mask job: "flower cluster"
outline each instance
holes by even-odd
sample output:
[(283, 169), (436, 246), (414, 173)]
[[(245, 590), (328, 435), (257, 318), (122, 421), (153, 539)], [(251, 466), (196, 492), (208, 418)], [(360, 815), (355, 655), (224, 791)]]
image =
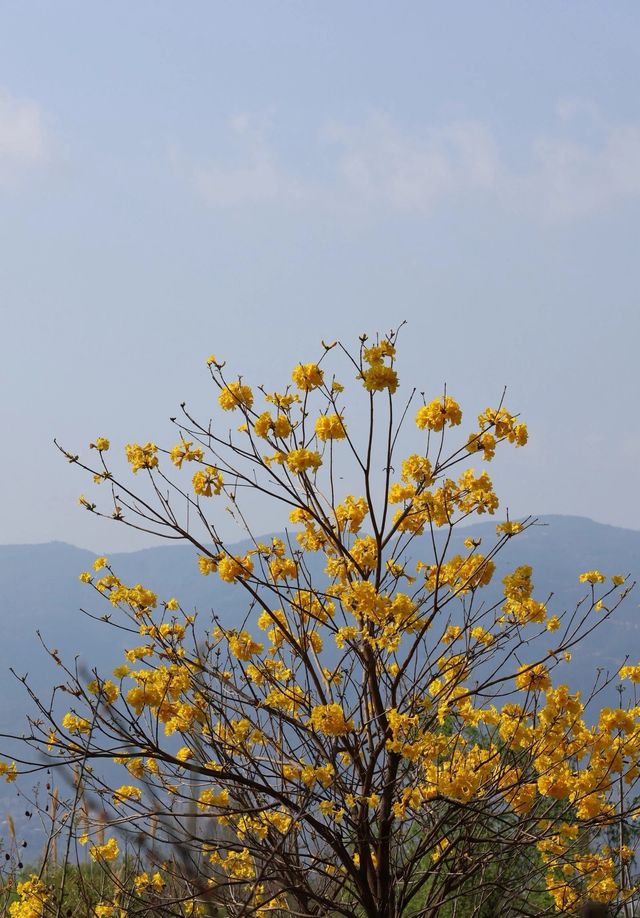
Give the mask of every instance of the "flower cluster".
[[(384, 340), (378, 345), (365, 348), (362, 355), (363, 361), (367, 366), (363, 369), (361, 376), (365, 389), (372, 393), (387, 390), (393, 395), (396, 391), (399, 383), (397, 373), (393, 366), (396, 350), (392, 343), (388, 340)], [(384, 359), (389, 359), (390, 365), (386, 364)]]
[[(278, 392), (223, 378), (224, 362), (209, 357), (210, 377), (218, 392), (217, 416), (200, 422), (189, 413), (174, 447), (130, 444), (125, 448), (132, 471), (148, 470), (144, 502), (128, 496), (125, 508), (142, 527), (192, 544), (200, 572), (224, 583), (219, 602), (195, 612), (185, 600), (120, 577), (103, 555), (79, 575), (129, 639), (111, 678), (68, 676), (72, 710), (43, 730), (39, 747), (56, 762), (86, 762), (83, 779), (111, 813), (107, 818), (82, 811), (72, 829), (94, 862), (115, 874), (120, 852), (116, 836), (104, 841), (106, 825), (127, 825), (153, 841), (161, 830), (164, 866), (142, 856), (131, 883), (140, 908), (192, 915), (215, 905), (230, 915), (296, 913), (388, 913), (390, 904), (434, 914), (449, 908), (471, 914), (493, 907), (524, 915), (534, 899), (545, 913), (575, 911), (586, 897), (619, 905), (632, 895), (633, 832), (640, 765), (640, 707), (634, 704), (640, 666), (630, 661), (618, 674), (629, 683), (629, 702), (593, 711), (559, 674), (584, 636), (609, 617), (628, 588), (625, 577), (588, 570), (578, 576), (587, 595), (577, 616), (537, 597), (532, 567), (498, 568), (496, 555), (531, 524), (508, 519), (457, 534), (459, 525), (497, 515), (499, 499), (484, 465), (502, 448), (527, 444), (527, 425), (504, 407), (487, 408), (466, 431), (460, 404), (446, 393), (418, 407), (409, 397), (398, 404), (397, 334), (391, 334), (349, 356), (350, 380), (333, 376), (329, 344), (316, 362), (299, 362)], [(29, 881), (18, 889), (10, 918), (40, 918), (48, 890)], [(262, 539), (253, 533), (250, 516), (268, 500), (285, 512), (282, 532)], [(113, 477), (107, 466), (108, 440), (96, 438), (92, 474)], [(222, 533), (223, 511), (242, 527), (245, 543), (230, 546)], [(105, 892), (93, 911), (102, 918), (118, 913), (121, 901)], [(171, 851), (172, 841), (199, 865), (197, 883)], [(107, 755), (122, 776), (106, 789), (99, 765)], [(238, 429), (219, 432), (220, 417), (240, 409)], [(414, 446), (406, 446), (403, 421), (414, 416)], [(6, 764), (0, 773), (12, 781), (17, 766)], [(160, 453), (172, 461), (158, 469)]]

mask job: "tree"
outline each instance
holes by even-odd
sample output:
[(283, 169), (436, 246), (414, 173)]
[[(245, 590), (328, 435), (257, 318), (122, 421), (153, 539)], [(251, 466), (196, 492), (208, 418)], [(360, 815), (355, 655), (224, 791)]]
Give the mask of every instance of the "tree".
[[(526, 445), (527, 427), (501, 403), (481, 413), (476, 427), (450, 445), (462, 420), (461, 408), (447, 392), (416, 407), (416, 391), (402, 395), (396, 368), (397, 332), (370, 343), (364, 335), (354, 355), (341, 345), (325, 345), (319, 362), (297, 365), (281, 393), (252, 388), (212, 355), (207, 364), (219, 398), (220, 420), (200, 422), (182, 405), (178, 443), (165, 451), (152, 442), (125, 446), (132, 479), (115, 472), (104, 436), (91, 443), (97, 463), (63, 450), (69, 461), (92, 475), (99, 497), (79, 499), (89, 512), (194, 546), (201, 575), (219, 578), (246, 596), (246, 619), (236, 623), (192, 614), (173, 597), (158, 598), (149, 584), (125, 584), (104, 557), (80, 577), (112, 608), (105, 621), (132, 634), (125, 660), (108, 675), (66, 669), (65, 697), (74, 701), (62, 717), (56, 694), (33, 721), (28, 740), (50, 767), (75, 767), (75, 792), (66, 812), (72, 835), (113, 878), (108, 894), (94, 909), (101, 916), (129, 913), (326, 916), (541, 915), (576, 911), (587, 898), (626, 909), (630, 896), (628, 831), (640, 755), (640, 709), (604, 708), (589, 722), (580, 696), (551, 679), (584, 637), (609, 617), (631, 586), (623, 576), (583, 572), (586, 596), (578, 608), (564, 613), (533, 597), (532, 568), (521, 566), (504, 578), (500, 601), (485, 600), (499, 551), (537, 521), (504, 519), (488, 547), (468, 538), (458, 551), (454, 530), (476, 515), (494, 515), (499, 505), (488, 472), (465, 467), (469, 460), (490, 462), (499, 447)], [(290, 524), (282, 536), (260, 541), (252, 532), (251, 513), (257, 499), (287, 512)], [(113, 870), (125, 838), (132, 838), (141, 869), (128, 889)], [(248, 541), (239, 553), (219, 535), (224, 507), (244, 526)], [(54, 903), (53, 892), (25, 887), (12, 915), (31, 902)], [(640, 682), (640, 666), (627, 666), (620, 676)], [(401, 461), (396, 454), (410, 437), (415, 444)], [(619, 844), (605, 844), (613, 828), (620, 827)], [(233, 432), (224, 429), (227, 413), (240, 423)], [(343, 360), (342, 384), (329, 368)], [(358, 485), (343, 494), (343, 479)], [(114, 781), (111, 760), (124, 776)]]

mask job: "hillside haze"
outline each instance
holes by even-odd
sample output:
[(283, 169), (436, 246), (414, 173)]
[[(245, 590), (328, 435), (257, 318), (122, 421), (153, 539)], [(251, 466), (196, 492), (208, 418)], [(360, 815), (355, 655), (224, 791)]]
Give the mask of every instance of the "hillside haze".
[[(82, 609), (98, 617), (111, 613), (118, 621), (118, 612), (77, 579), (81, 571), (91, 569), (96, 554), (64, 543), (0, 546), (0, 608), (3, 625), (0, 647), (0, 734), (23, 733), (26, 713), (35, 711), (23, 684), (9, 672), (27, 676), (30, 687), (44, 700), (53, 686), (64, 681), (64, 674), (46, 652), (36, 632), (48, 647), (55, 648), (66, 664), (89, 671), (95, 667), (105, 677), (122, 659), (122, 650), (137, 643), (135, 636), (109, 627), (83, 613)], [(640, 580), (640, 532), (599, 524), (582, 517), (546, 516), (524, 533), (510, 540), (496, 559), (497, 570), (492, 585), (483, 592), (489, 602), (499, 599), (503, 574), (524, 563), (533, 565), (534, 597), (545, 601), (550, 593), (549, 613), (573, 609), (587, 589), (577, 581), (580, 572), (596, 568), (605, 573), (630, 575), (632, 580)], [(242, 627), (250, 608), (242, 588), (221, 582), (216, 576), (201, 577), (194, 548), (174, 545), (109, 555), (109, 563), (126, 584), (140, 583), (154, 590), (162, 601), (175, 596), (187, 612), (198, 610), (202, 629), (208, 625), (212, 609), (227, 627)], [(564, 668), (561, 678), (587, 694), (598, 669), (614, 672), (627, 658), (640, 659), (639, 591), (635, 589), (603, 627), (595, 630), (580, 646), (570, 667)], [(461, 542), (469, 536), (483, 539), (483, 549), (495, 542), (494, 520), (455, 529), (450, 552), (465, 551)], [(11, 810), (25, 838), (34, 834), (25, 822), (23, 801), (16, 801), (16, 785), (0, 786), (0, 820)], [(430, 538), (416, 539), (411, 548), (411, 560), (432, 559)], [(15, 746), (4, 739), (3, 755), (15, 755)], [(319, 572), (316, 558), (309, 559), (313, 573)], [(247, 550), (247, 543), (240, 544), (237, 551)], [(608, 703), (617, 703), (609, 692)]]

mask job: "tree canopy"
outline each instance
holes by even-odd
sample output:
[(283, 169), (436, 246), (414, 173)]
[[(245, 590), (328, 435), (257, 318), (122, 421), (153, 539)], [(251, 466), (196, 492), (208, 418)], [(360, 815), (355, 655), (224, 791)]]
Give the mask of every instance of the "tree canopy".
[[(120, 470), (107, 437), (97, 437), (84, 457), (62, 449), (69, 462), (88, 473), (93, 490), (79, 501), (91, 513), (192, 545), (199, 572), (245, 592), (246, 615), (231, 626), (222, 614), (189, 608), (188, 598), (155, 595), (152, 584), (124, 583), (104, 556), (79, 576), (96, 595), (96, 617), (130, 634), (130, 646), (112, 673), (84, 673), (61, 659), (66, 678), (32, 720), (27, 742), (37, 753), (22, 764), (74, 769), (74, 792), (58, 801), (56, 816), (70, 832), (66, 858), (83, 851), (110, 879), (90, 905), (98, 918), (128, 914), (259, 916), (517, 916), (576, 913), (589, 898), (631, 915), (635, 791), (640, 753), (640, 707), (597, 707), (597, 698), (582, 698), (561, 681), (562, 667), (591, 630), (604, 624), (631, 586), (622, 572), (577, 571), (586, 593), (577, 608), (565, 610), (534, 594), (532, 568), (522, 565), (504, 577), (499, 602), (487, 598), (498, 552), (537, 521), (499, 517), (491, 545), (469, 537), (462, 552), (452, 550), (452, 531), (478, 515), (496, 515), (500, 504), (485, 465), (502, 448), (526, 446), (528, 428), (500, 399), (468, 426), (458, 403), (446, 390), (423, 396), (399, 383), (396, 332), (348, 348), (323, 344), (318, 362), (298, 363), (277, 392), (250, 384), (212, 355), (206, 363), (217, 395), (216, 417), (199, 421), (183, 404), (175, 443), (164, 449), (153, 442), (126, 444), (127, 470)], [(15, 918), (55, 914), (58, 892), (35, 874), (20, 885), (8, 912)], [(254, 507), (265, 501), (288, 519), (279, 535), (261, 539), (251, 521)], [(225, 511), (241, 526), (247, 540), (239, 553), (219, 534)], [(640, 682), (640, 666), (628, 665), (618, 675), (634, 684)], [(133, 853), (136, 869), (126, 884), (118, 870)], [(23, 765), (6, 762), (1, 768), (10, 779)]]

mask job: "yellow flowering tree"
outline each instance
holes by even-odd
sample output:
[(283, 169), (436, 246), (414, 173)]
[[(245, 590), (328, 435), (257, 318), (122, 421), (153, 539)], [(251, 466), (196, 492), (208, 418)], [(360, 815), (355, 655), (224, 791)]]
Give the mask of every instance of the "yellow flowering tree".
[[(338, 916), (534, 915), (574, 913), (588, 898), (626, 909), (632, 893), (627, 821), (635, 816), (633, 797), (640, 756), (640, 707), (608, 708), (585, 715), (586, 701), (554, 676), (587, 633), (609, 617), (629, 587), (622, 576), (584, 572), (585, 600), (567, 613), (534, 597), (532, 569), (523, 565), (504, 577), (499, 601), (490, 591), (497, 553), (536, 521), (502, 520), (488, 546), (470, 538), (454, 551), (453, 530), (477, 516), (495, 515), (500, 504), (484, 464), (501, 448), (526, 445), (527, 427), (503, 404), (487, 409), (466, 429), (460, 405), (446, 392), (418, 402), (415, 391), (402, 391), (397, 372), (396, 333), (370, 342), (363, 336), (357, 352), (326, 344), (317, 363), (298, 364), (277, 393), (250, 386), (213, 356), (207, 361), (219, 413), (199, 422), (184, 406), (176, 445), (127, 444), (124, 451), (134, 478), (115, 474), (106, 437), (91, 444), (96, 461), (64, 453), (99, 485), (95, 498), (79, 499), (89, 512), (190, 544), (201, 575), (218, 578), (246, 597), (246, 615), (236, 622), (194, 613), (173, 597), (157, 597), (152, 584), (126, 584), (104, 557), (80, 576), (110, 607), (110, 624), (130, 631), (130, 647), (112, 673), (85, 677), (67, 669), (68, 712), (44, 706), (29, 739), (51, 765), (75, 764), (87, 803), (73, 809), (72, 832), (107, 871), (119, 857), (118, 839), (134, 836), (143, 865), (128, 901), (174, 914)], [(261, 541), (251, 529), (252, 502), (257, 496), (288, 514), (283, 536)], [(244, 527), (248, 542), (238, 553), (219, 534), (225, 509)], [(100, 902), (95, 914), (117, 914), (123, 898)], [(626, 666), (620, 677), (640, 683), (640, 666)], [(123, 775), (114, 782), (102, 763), (112, 760)]]

